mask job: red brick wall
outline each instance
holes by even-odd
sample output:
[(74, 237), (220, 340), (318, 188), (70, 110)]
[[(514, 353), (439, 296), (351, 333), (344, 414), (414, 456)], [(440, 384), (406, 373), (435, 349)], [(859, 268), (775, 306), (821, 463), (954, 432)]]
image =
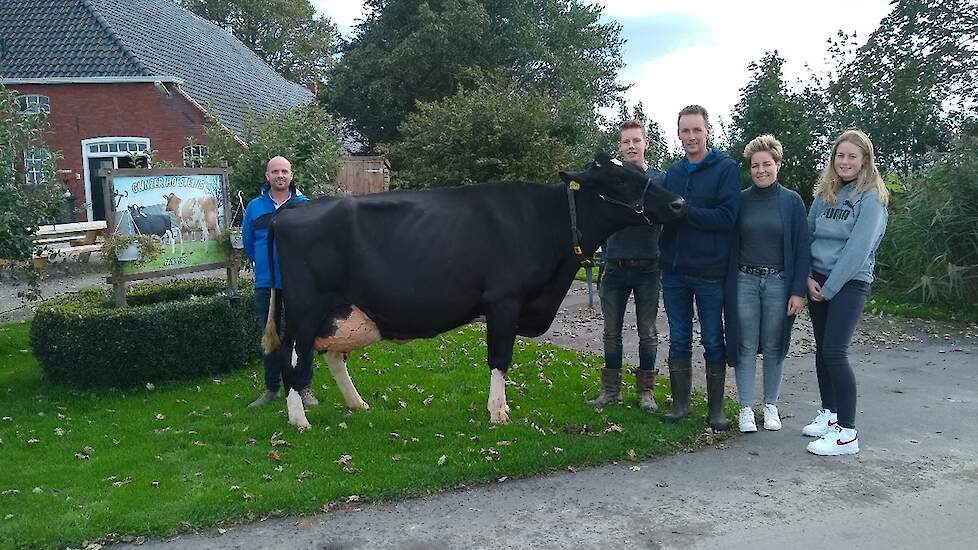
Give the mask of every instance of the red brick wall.
[[(151, 83), (133, 83), (129, 84), (77, 84), (13, 85), (9, 87), (16, 95), (39, 94), (49, 97), (51, 111), (49, 116), (52, 132), (46, 139), (49, 150), (60, 151), (63, 157), (58, 166), (63, 172), (59, 175), (79, 204), (84, 202), (84, 172), (81, 145), (81, 140), (100, 137), (141, 137), (150, 139), (150, 147), (158, 154), (157, 159), (182, 165), (182, 150), (190, 136), (198, 143), (207, 143), (202, 131), (204, 114), (173, 88), (173, 84), (165, 84), (171, 91), (169, 98)], [(78, 218), (84, 219), (83, 208)]]

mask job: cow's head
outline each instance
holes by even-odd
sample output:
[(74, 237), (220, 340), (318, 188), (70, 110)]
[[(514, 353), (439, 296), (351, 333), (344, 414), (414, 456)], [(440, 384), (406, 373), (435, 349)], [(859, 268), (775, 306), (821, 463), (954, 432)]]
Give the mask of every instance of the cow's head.
[(631, 163), (612, 158), (605, 153), (601, 153), (580, 172), (560, 172), (561, 179), (570, 186), (577, 186), (595, 193), (604, 201), (619, 208), (629, 209), (650, 223), (660, 223), (671, 222), (685, 215), (686, 204), (683, 198), (670, 192), (649, 178), (641, 168)]
[(131, 217), (135, 218), (136, 217), (147, 217), (141, 205), (131, 204), (128, 207)]
[(182, 201), (181, 198), (174, 193), (170, 193), (162, 196), (165, 202), (164, 211), (177, 212)]

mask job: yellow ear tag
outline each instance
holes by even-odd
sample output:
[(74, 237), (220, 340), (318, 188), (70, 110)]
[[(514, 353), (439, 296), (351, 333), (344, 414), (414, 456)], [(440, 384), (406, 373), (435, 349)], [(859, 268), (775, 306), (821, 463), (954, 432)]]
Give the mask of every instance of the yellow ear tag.
[(580, 183), (575, 180), (572, 180), (569, 184), (569, 188), (574, 191), (579, 190), (581, 189)]

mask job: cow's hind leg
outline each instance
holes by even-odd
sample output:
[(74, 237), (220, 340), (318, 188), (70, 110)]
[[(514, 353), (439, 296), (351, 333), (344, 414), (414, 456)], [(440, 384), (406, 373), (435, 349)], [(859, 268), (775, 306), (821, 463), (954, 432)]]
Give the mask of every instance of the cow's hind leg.
[(490, 421), (495, 424), (507, 423), (509, 419), (508, 414), (509, 408), (506, 401), (505, 390), (505, 376), (511, 362), (517, 322), (519, 315), (520, 305), (517, 300), (510, 300), (492, 304), (487, 313), (487, 331), (488, 363), (490, 370), (490, 386), (487, 407), (490, 414)]
[(283, 373), (283, 380), (285, 384), (284, 390), (287, 391), (286, 404), (289, 424), (296, 426), (301, 432), (310, 429), (311, 425), (307, 419), (302, 401), (297, 387), (299, 356), (293, 347), (290, 364), (289, 373)]
[(345, 359), (342, 353), (334, 351), (327, 351), (325, 354), (325, 359), (334, 380), (343, 396), (347, 408), (365, 410), (369, 409), (369, 405), (362, 399), (354, 385), (349, 375)]

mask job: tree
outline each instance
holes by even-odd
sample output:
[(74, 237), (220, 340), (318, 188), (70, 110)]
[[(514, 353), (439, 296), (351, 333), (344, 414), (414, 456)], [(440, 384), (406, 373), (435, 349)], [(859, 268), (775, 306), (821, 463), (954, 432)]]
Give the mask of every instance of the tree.
[(831, 43), (830, 54), (838, 66), (825, 89), (832, 132), (837, 133), (849, 126), (859, 126), (873, 138), (880, 164), (905, 175), (921, 166), (929, 151), (947, 150), (951, 136), (963, 117), (975, 108), (975, 100), (978, 95), (978, 2), (971, 0), (949, 3), (938, 0), (899, 0), (862, 47), (855, 48), (855, 37), (842, 33)]
[(398, 138), (398, 127), (419, 102), (430, 103), (450, 96), (464, 86), (471, 86), (483, 75), (502, 71), (522, 89), (544, 92), (556, 100), (572, 95), (567, 101), (587, 106), (592, 112), (596, 106), (610, 105), (623, 88), (614, 81), (622, 63), (620, 25), (600, 22), (601, 8), (574, 0), (368, 0), (365, 18), (330, 76), (325, 102), (343, 116), (356, 121), (359, 131), (371, 145)]
[(180, 5), (227, 30), (285, 78), (301, 83), (323, 81), (334, 54), (338, 51), (340, 38), (335, 25), (324, 17), (316, 17), (314, 8), (308, 0), (177, 0)]
[(241, 193), (244, 204), (258, 194), (265, 179), (266, 164), (272, 156), (283, 155), (291, 161), (296, 185), (307, 195), (314, 196), (337, 193), (334, 181), (339, 168), (338, 155), (341, 144), (338, 124), (320, 105), (312, 104), (278, 113), (272, 112), (259, 122), (252, 114), (246, 118), (244, 137), (247, 147), (243, 146), (213, 119), (204, 126), (209, 140), (206, 162), (208, 166), (222, 166), (225, 162), (232, 172), (229, 183), (229, 194), (234, 207), (238, 206), (237, 195)]
[(48, 152), (42, 156), (40, 168), (31, 182), (27, 181), (25, 154), (30, 151), (47, 151), (44, 142), (44, 135), (49, 128), (44, 114), (21, 112), (12, 93), (0, 84), (0, 258), (29, 261), (32, 255), (33, 236), (40, 224), (53, 223), (60, 211), (64, 189), (55, 177), (55, 167), (59, 154), (55, 152)]
[[(748, 68), (752, 74), (751, 80), (740, 92), (740, 99), (734, 110), (731, 121), (729, 154), (736, 159), (741, 159), (747, 143), (758, 136), (765, 134), (772, 134), (782, 143), (784, 150), (782, 165), (779, 174), (780, 183), (799, 192), (806, 203), (811, 203), (813, 186), (818, 177), (818, 165), (824, 153), (818, 135), (823, 131), (821, 123), (809, 106), (820, 97), (811, 87), (799, 94), (790, 92), (783, 80), (782, 71), (784, 60), (776, 51), (765, 53), (760, 61), (749, 63)], [(749, 164), (743, 161), (742, 177), (746, 185), (750, 183)]]
[(416, 112), (409, 114), (400, 127), (401, 139), (385, 144), (380, 149), (401, 167), (396, 174), (398, 187), (427, 188), (495, 180), (557, 181), (557, 170), (580, 166), (582, 159), (575, 159), (573, 147), (560, 137), (560, 125), (554, 100), (544, 91), (523, 91), (505, 79), (496, 79), (483, 82), (471, 89), (462, 88), (452, 96), (438, 101), (419, 104)]

